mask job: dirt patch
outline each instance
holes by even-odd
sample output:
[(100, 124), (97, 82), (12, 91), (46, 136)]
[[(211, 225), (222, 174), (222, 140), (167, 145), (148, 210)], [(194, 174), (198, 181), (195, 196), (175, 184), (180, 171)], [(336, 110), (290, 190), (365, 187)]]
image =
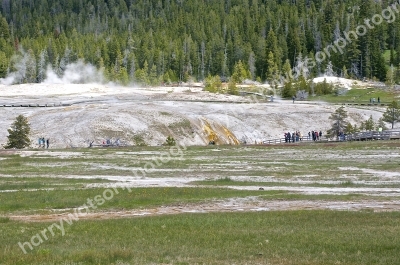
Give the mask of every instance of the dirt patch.
[(12, 155), (16, 154), (19, 152), (16, 150), (0, 150), (0, 154), (1, 156)]
[[(145, 209), (125, 210), (119, 211), (89, 212), (87, 213), (83, 210), (75, 212), (75, 216), (80, 220), (107, 219), (126, 218), (145, 216), (155, 216), (159, 215), (193, 213), (233, 212), (270, 211), (308, 210), (332, 210), (355, 211), (361, 211), (366, 210), (374, 212), (396, 211), (400, 211), (400, 201), (372, 201), (374, 200), (340, 202), (334, 201), (317, 201), (301, 200), (287, 201), (275, 200), (269, 201), (263, 200), (257, 197), (248, 197), (246, 198), (233, 198), (226, 200), (220, 200), (197, 204), (183, 204), (175, 206), (164, 206)], [(35, 222), (57, 222), (63, 219), (69, 220), (68, 214), (72, 213), (53, 213), (55, 214), (31, 215), (12, 215), (8, 216), (12, 221)]]

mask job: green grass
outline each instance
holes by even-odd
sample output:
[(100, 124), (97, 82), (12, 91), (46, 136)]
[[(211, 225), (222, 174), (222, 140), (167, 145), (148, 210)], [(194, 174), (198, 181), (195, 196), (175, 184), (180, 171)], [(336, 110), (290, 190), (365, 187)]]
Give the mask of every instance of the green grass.
[[(144, 147), (57, 150), (32, 153), (22, 151), (21, 156), (6, 152), (0, 153), (0, 190), (19, 190), (15, 192), (0, 192), (0, 265), (7, 264), (308, 264), (400, 264), (400, 212), (373, 213), (373, 209), (355, 212), (341, 211), (288, 211), (167, 215), (108, 220), (79, 220), (70, 225), (65, 223), (66, 232), (63, 237), (59, 231), (25, 255), (18, 246), (18, 242), (26, 242), (53, 223), (15, 222), (11, 215), (45, 214), (49, 213), (73, 211), (68, 209), (82, 206), (90, 199), (105, 193), (106, 188), (83, 188), (88, 184), (105, 183), (103, 179), (75, 179), (70, 176), (122, 176), (134, 176), (134, 170), (157, 160), (161, 153), (168, 152), (168, 147)], [(118, 188), (118, 193), (97, 208), (97, 212), (137, 209), (150, 209), (162, 206), (186, 206), (210, 203), (216, 199), (256, 196), (267, 205), (269, 201), (285, 201), (294, 200), (359, 202), (400, 200), (399, 196), (371, 196), (355, 192), (345, 195), (326, 194), (312, 195), (284, 191), (240, 190), (229, 189), (225, 186), (300, 186), (295, 182), (303, 179), (308, 181), (307, 187), (382, 187), (399, 188), (398, 177), (384, 178), (380, 174), (400, 172), (399, 151), (400, 141), (377, 141), (350, 143), (322, 143), (305, 145), (251, 146), (223, 146), (189, 147), (178, 157), (156, 166), (154, 171), (147, 172), (143, 178), (185, 177), (198, 178), (195, 184), (208, 185), (199, 187), (168, 187), (132, 188), (132, 193)], [(23, 189), (44, 189), (48, 190), (27, 191)], [(366, 173), (365, 169), (375, 171), (379, 173)], [(378, 184), (383, 178), (387, 183)], [(258, 182), (251, 182), (253, 176)]]
[(108, 189), (102, 188), (63, 190), (43, 190), (26, 192), (22, 191), (10, 193), (0, 193), (0, 213), (8, 213), (18, 211), (26, 211), (33, 212), (57, 209), (62, 209), (79, 207), (84, 204), (88, 205), (86, 200), (90, 199), (92, 200), (98, 195), (104, 198), (112, 197), (112, 199), (108, 200), (100, 207), (96, 210), (100, 211), (108, 209), (135, 209), (145, 207), (153, 207), (165, 205), (175, 205), (183, 203), (196, 203), (209, 200), (236, 197), (242, 197), (264, 195), (268, 194), (272, 195), (283, 192), (275, 191), (268, 192), (266, 191), (239, 191), (230, 189), (218, 188), (186, 188), (165, 187), (161, 188), (135, 188), (130, 192), (121, 188), (117, 188), (116, 190), (110, 189), (113, 192), (103, 193)]
[(58, 231), (33, 250), (26, 247), (27, 254), (23, 254), (17, 242), (30, 241), (33, 236), (48, 227), (51, 223), (31, 223), (9, 222), (0, 225), (0, 248), (0, 256), (1, 264), (212, 264), (305, 264), (309, 265), (352, 264), (400, 264), (400, 213), (349, 212), (345, 211), (289, 211), (283, 212), (219, 213), (205, 214), (191, 214), (110, 220), (88, 221), (78, 221), (69, 225), (65, 223), (65, 236)]
[[(209, 203), (214, 200), (218, 200), (232, 198), (243, 198), (251, 196), (256, 196), (261, 200), (315, 200), (338, 201), (365, 201), (372, 198), (367, 195), (362, 195), (355, 192), (348, 194), (339, 195), (331, 194), (324, 194), (310, 195), (279, 190), (236, 190), (222, 187), (180, 188), (173, 187), (155, 188), (135, 188), (130, 192), (121, 188), (115, 190), (101, 189), (86, 189), (34, 191), (26, 192), (23, 191), (11, 193), (0, 193), (0, 213), (6, 215), (14, 213), (21, 214), (30, 214), (53, 213), (53, 209), (59, 209), (59, 212), (71, 212), (70, 208), (77, 208), (85, 205), (89, 206), (88, 200), (89, 198), (97, 208), (89, 207), (90, 212), (110, 211), (153, 208), (161, 206), (177, 206), (204, 203)], [(396, 197), (377, 196), (372, 199), (375, 201), (385, 201), (393, 199), (399, 199), (400, 196)], [(100, 204), (95, 199), (96, 195), (112, 199), (106, 199)]]
[(10, 218), (8, 217), (0, 217), (0, 223), (6, 223), (10, 221)]
[(281, 182), (269, 182), (247, 181), (236, 181), (224, 178), (223, 179), (213, 180), (195, 181), (191, 183), (196, 185), (215, 186), (246, 186), (269, 187), (333, 187), (331, 188), (338, 187), (354, 187), (352, 188), (361, 187), (371, 187), (377, 188), (394, 187), (398, 187), (398, 184), (393, 184), (371, 185), (360, 183), (355, 183), (349, 180), (343, 181), (339, 181), (333, 184), (312, 182), (310, 183), (303, 183)]
[(378, 96), (380, 98), (380, 102), (387, 104), (395, 100), (397, 94), (388, 90), (384, 90), (377, 88), (359, 89), (356, 88), (349, 90), (346, 94), (337, 96), (332, 94), (333, 95), (328, 95), (313, 97), (309, 98), (312, 100), (325, 101), (331, 103), (362, 103), (366, 104), (370, 103), (370, 98), (375, 98), (375, 103), (377, 103)]
[(53, 188), (57, 189), (68, 188), (68, 189), (75, 188), (81, 188), (86, 187), (84, 186), (88, 184), (101, 183), (109, 183), (114, 181), (96, 178), (94, 179), (84, 179), (62, 178), (40, 177), (20, 177), (14, 178), (8, 177), (10, 178), (0, 178), (0, 191), (9, 190), (34, 189), (46, 189)]

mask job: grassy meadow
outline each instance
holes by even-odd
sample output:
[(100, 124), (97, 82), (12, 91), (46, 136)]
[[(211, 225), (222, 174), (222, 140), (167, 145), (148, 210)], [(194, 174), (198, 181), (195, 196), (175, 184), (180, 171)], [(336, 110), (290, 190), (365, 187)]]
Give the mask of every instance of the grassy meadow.
[[(157, 158), (170, 152), (167, 147), (144, 147), (50, 150), (6, 151), (0, 152), (0, 265), (7, 264), (400, 264), (400, 211), (381, 212), (367, 206), (354, 211), (308, 209), (220, 212), (189, 212), (176, 214), (79, 220), (56, 219), (52, 221), (22, 221), (14, 216), (45, 216), (51, 214), (71, 213), (89, 199), (105, 193), (106, 189), (118, 189), (118, 194), (92, 211), (100, 213), (169, 207), (190, 207), (238, 198), (253, 198), (265, 202), (312, 201), (337, 202), (353, 204), (382, 201), (395, 204), (400, 201), (400, 143), (396, 141), (345, 143), (315, 143), (303, 145), (251, 146), (223, 146), (189, 147), (167, 161), (157, 164)], [(181, 180), (181, 185), (141, 186), (142, 180)], [(312, 194), (300, 191), (305, 188), (317, 191), (321, 188), (340, 192), (316, 192)], [(148, 167), (150, 162), (156, 166), (146, 173), (138, 174), (138, 169)], [(53, 224), (63, 225), (63, 232)], [(129, 182), (131, 190), (123, 189)], [(288, 188), (299, 188), (295, 192)], [(52, 225), (54, 234), (49, 232)]]
[(283, 211), (281, 212), (268, 212), (189, 214), (109, 220), (79, 221), (67, 226), (64, 236), (56, 232), (55, 236), (44, 242), (37, 248), (24, 254), (18, 246), (18, 240), (29, 240), (29, 235), (33, 235), (46, 228), (50, 223), (30, 223), (2, 222), (1, 227), (1, 235), (0, 244), (2, 248), (0, 255), (1, 264), (319, 264), (400, 264), (400, 216), (399, 212), (385, 213), (330, 211)]
[(372, 87), (370, 88), (355, 88), (348, 90), (345, 94), (339, 95), (330, 94), (328, 95), (318, 96), (310, 98), (312, 100), (324, 101), (332, 103), (349, 103), (366, 104), (370, 104), (370, 99), (375, 98), (375, 104), (379, 103), (378, 102), (378, 98), (380, 98), (380, 103), (385, 104), (389, 104), (397, 97), (399, 93), (394, 91)]

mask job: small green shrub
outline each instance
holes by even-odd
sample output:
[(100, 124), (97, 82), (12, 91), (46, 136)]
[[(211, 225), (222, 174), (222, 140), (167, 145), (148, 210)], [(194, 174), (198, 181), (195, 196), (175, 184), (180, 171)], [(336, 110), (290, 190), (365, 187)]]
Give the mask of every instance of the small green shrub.
[(170, 136), (168, 136), (166, 140), (165, 145), (169, 146), (173, 146), (176, 145), (176, 142), (174, 138)]
[(136, 134), (138, 135), (134, 135), (133, 139), (135, 143), (135, 145), (140, 146), (147, 146), (146, 142), (144, 140), (143, 135)]

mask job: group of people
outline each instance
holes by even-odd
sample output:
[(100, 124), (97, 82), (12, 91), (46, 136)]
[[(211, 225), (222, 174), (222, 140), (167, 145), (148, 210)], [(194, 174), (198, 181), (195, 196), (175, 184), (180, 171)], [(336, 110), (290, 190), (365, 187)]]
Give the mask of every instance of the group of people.
[(39, 148), (45, 148), (45, 146), (48, 150), (50, 142), (49, 138), (45, 139), (46, 138), (42, 137), (38, 139)]
[[(109, 145), (107, 146), (112, 145), (119, 146), (120, 144), (120, 140), (118, 137), (113, 143), (111, 139), (107, 139), (102, 141), (102, 145)], [(92, 146), (91, 144), (90, 148)]]
[[(286, 143), (296, 142), (303, 141), (303, 136), (300, 131), (296, 131), (292, 133), (289, 132), (285, 133), (284, 134), (284, 138)], [(318, 141), (322, 139), (322, 131), (310, 131), (312, 132), (308, 132), (308, 136), (307, 140), (309, 140)]]
[(346, 135), (343, 131), (339, 131), (337, 134), (337, 137), (339, 141), (345, 141), (346, 139)]
[(311, 138), (313, 141), (317, 141), (322, 140), (322, 131), (310, 131), (312, 132), (308, 132), (308, 136), (310, 140)]
[[(376, 104), (375, 103), (375, 98), (370, 98), (370, 103)], [(378, 105), (380, 102), (380, 97), (378, 97)]]
[(289, 133), (291, 132), (284, 133), (285, 142), (288, 143), (301, 141), (303, 136), (302, 135), (299, 131), (295, 131), (297, 132)]

